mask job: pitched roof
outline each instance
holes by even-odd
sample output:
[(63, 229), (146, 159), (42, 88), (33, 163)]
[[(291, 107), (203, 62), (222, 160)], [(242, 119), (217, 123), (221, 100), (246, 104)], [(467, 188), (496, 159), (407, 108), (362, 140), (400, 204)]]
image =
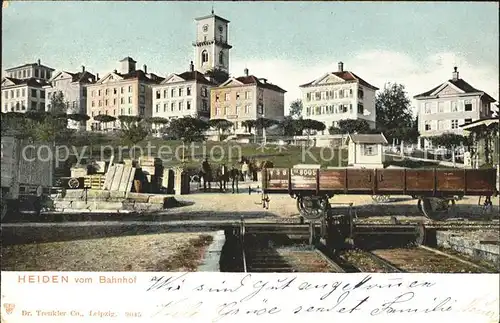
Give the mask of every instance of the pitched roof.
[(387, 144), (388, 142), (384, 135), (381, 133), (379, 134), (349, 134), (349, 136), (353, 142), (357, 143), (366, 144)]
[(250, 76), (241, 76), (234, 79), (246, 85), (250, 84), (254, 84), (258, 86), (259, 87), (266, 88), (277, 92), (286, 93), (287, 91), (278, 86), (271, 83), (265, 82), (260, 81), (260, 79), (253, 75), (248, 75)]
[(128, 56), (126, 57), (121, 60), (120, 61), (120, 62), (124, 61), (128, 61), (132, 62), (137, 63), (134, 59)]
[(152, 73), (148, 73), (148, 74), (144, 73), (144, 71), (140, 70), (136, 70), (129, 73), (124, 74), (117, 72), (113, 72), (118, 75), (124, 79), (132, 79), (136, 78), (140, 81), (152, 83), (158, 83), (164, 80), (164, 78)]
[(54, 71), (55, 69), (49, 67), (44, 65), (40, 65), (36, 62), (34, 63), (29, 63), (14, 67), (6, 69), (5, 71), (8, 72), (16, 69), (28, 67), (37, 66), (44, 67), (46, 69), (50, 69), (48, 70)]
[[(354, 73), (349, 71), (338, 71), (337, 72), (333, 72), (329, 73), (332, 74), (344, 80), (345, 81), (357, 81), (362, 85), (369, 88), (376, 90), (380, 89), (370, 84)], [(317, 80), (313, 80), (313, 81), (301, 85), (298, 87), (306, 87), (311, 85)]]
[(219, 20), (224, 22), (229, 23), (230, 21), (226, 19), (214, 14), (213, 12), (212, 14), (196, 18), (195, 17), (195, 21), (197, 21), (209, 18), (215, 18)]
[(451, 84), (455, 86), (466, 93), (482, 93), (485, 97), (486, 99), (492, 101), (490, 102), (495, 102), (496, 100), (494, 99), (484, 91), (477, 89), (472, 86), (464, 80), (462, 79), (457, 79), (455, 80), (451, 79), (435, 87), (430, 90), (414, 96), (414, 98), (421, 98), (428, 97), (439, 88), (446, 84)]
[(180, 74), (174, 74), (186, 81), (194, 81), (209, 85), (215, 85), (215, 83), (207, 79), (204, 75), (204, 74), (198, 71), (187, 71)]
[(61, 71), (63, 72), (70, 75), (72, 78), (72, 82), (87, 83), (94, 83), (96, 80), (96, 76), (88, 71), (73, 73), (65, 71)]
[(4, 77), (4, 79), (6, 79), (14, 83), (14, 85), (24, 85), (36, 87), (41, 87), (47, 85), (47, 82), (43, 80), (39, 80), (35, 78), (21, 79), (14, 78), (10, 77)]

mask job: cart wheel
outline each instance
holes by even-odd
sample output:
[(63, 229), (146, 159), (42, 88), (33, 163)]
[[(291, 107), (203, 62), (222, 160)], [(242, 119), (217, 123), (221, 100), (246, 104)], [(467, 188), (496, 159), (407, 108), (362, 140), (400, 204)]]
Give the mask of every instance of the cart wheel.
[(371, 196), (373, 201), (378, 204), (379, 203), (386, 203), (390, 201), (390, 196), (388, 195), (373, 195)]
[(327, 198), (319, 197), (308, 197), (310, 196), (302, 197), (298, 196), (297, 199), (297, 207), (299, 212), (301, 216), (308, 220), (313, 220), (318, 219), (326, 215), (328, 211), (330, 205)]
[(447, 198), (424, 198), (419, 200), (419, 207), (422, 211), (423, 215), (432, 220), (438, 221), (439, 220), (444, 220), (448, 216), (452, 216), (451, 212), (455, 211), (455, 200)]
[(72, 189), (77, 189), (80, 185), (80, 183), (78, 179), (76, 178), (70, 178), (68, 181), (68, 187)]

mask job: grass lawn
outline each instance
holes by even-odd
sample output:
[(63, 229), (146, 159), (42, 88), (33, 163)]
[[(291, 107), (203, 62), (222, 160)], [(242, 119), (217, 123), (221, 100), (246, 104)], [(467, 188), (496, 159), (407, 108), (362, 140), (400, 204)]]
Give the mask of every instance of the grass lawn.
[[(198, 167), (206, 155), (212, 163), (219, 164), (224, 163), (228, 165), (236, 163), (240, 160), (241, 156), (252, 157), (263, 160), (268, 160), (274, 163), (274, 167), (291, 167), (296, 164), (319, 164), (323, 166), (347, 166), (347, 150), (340, 150), (332, 148), (292, 146), (286, 146), (250, 144), (242, 144), (231, 142), (220, 142), (207, 141), (190, 144), (185, 144), (184, 155), (187, 167)], [(111, 136), (101, 135), (92, 140), (92, 145), (82, 137), (72, 141), (73, 147), (69, 147), (70, 151), (75, 151), (81, 154), (85, 148), (84, 156), (88, 157), (92, 150), (92, 157), (98, 160), (108, 159), (114, 150), (115, 159), (129, 158), (133, 153), (130, 148), (121, 144), (119, 138)], [(143, 155), (161, 158), (166, 166), (174, 166), (182, 164), (183, 152), (182, 142), (151, 137), (140, 142), (136, 150), (135, 157)], [(62, 151), (60, 156), (65, 156)]]

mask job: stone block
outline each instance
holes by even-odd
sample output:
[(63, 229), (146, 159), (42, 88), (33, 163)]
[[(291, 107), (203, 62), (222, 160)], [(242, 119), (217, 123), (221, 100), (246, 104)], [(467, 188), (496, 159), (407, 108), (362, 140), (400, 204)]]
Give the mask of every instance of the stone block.
[(151, 204), (159, 204), (163, 205), (165, 203), (167, 196), (165, 195), (151, 195), (148, 202)]
[(55, 200), (53, 204), (53, 207), (57, 209), (60, 208), (64, 209), (73, 207), (72, 206), (73, 201), (61, 200)]
[(109, 200), (112, 201), (121, 201), (125, 199), (127, 194), (125, 193), (127, 192), (113, 191), (109, 191)]
[(85, 202), (86, 201), (73, 201), (73, 203), (71, 205), (71, 209), (88, 209), (90, 206), (90, 204)]
[(110, 193), (109, 191), (101, 190), (95, 190), (91, 189), (87, 191), (87, 199), (98, 200), (105, 200), (109, 199), (110, 195)]
[(149, 194), (130, 192), (129, 192), (126, 197), (126, 200), (131, 202), (140, 203), (148, 203), (150, 196)]
[(77, 200), (81, 199), (84, 195), (84, 190), (82, 189), (67, 189), (65, 194), (63, 198), (66, 199), (70, 199)]

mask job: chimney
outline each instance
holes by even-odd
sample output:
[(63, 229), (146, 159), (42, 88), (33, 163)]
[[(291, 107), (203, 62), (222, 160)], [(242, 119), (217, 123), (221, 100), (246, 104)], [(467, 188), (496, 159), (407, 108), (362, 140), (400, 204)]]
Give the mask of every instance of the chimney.
[(338, 72), (343, 72), (343, 62), (339, 62), (338, 65)]
[(458, 69), (455, 65), (454, 70), (454, 71), (452, 75), (453, 76), (453, 80), (455, 81), (459, 79), (459, 74)]
[(249, 75), (249, 71), (248, 68), (245, 68), (244, 71), (245, 76), (248, 76)]
[(147, 66), (145, 63), (143, 66), (144, 73), (147, 74)]
[(194, 70), (194, 66), (193, 61), (190, 61), (190, 71), (193, 72)]
[(40, 65), (41, 65), (41, 61), (42, 60), (38, 59), (37, 64)]
[(85, 67), (83, 64), (81, 67), (82, 69), (82, 73), (86, 72), (85, 71)]
[(117, 73), (117, 69), (114, 69), (113, 72), (116, 73)]
[(97, 82), (100, 78), (99, 77), (99, 73), (96, 73), (96, 80)]

